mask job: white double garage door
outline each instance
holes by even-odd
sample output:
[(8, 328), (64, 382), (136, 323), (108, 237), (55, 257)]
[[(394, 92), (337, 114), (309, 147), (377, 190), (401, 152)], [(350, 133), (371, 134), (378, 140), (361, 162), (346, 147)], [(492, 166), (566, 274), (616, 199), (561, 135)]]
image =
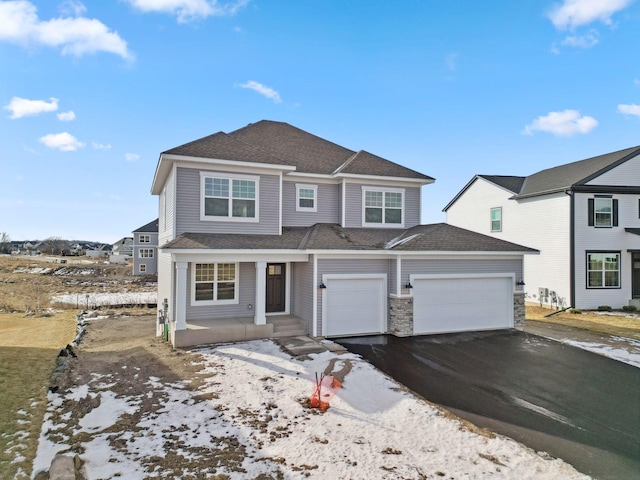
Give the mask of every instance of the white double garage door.
[[(413, 300), (414, 335), (453, 332), (514, 328), (513, 297), (514, 275), (487, 274), (483, 275), (412, 275), (410, 280)], [(365, 274), (367, 275), (323, 275), (323, 282), (326, 287), (323, 291), (322, 306), (323, 336), (360, 335), (387, 332), (387, 275)]]

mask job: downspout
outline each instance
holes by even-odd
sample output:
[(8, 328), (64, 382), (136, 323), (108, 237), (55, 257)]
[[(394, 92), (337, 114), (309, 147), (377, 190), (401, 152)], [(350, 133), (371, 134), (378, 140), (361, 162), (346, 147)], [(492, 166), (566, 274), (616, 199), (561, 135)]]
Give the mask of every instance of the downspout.
[(575, 294), (575, 202), (574, 193), (571, 189), (564, 193), (570, 196), (570, 300), (569, 305), (575, 307), (576, 304), (575, 299), (576, 295)]

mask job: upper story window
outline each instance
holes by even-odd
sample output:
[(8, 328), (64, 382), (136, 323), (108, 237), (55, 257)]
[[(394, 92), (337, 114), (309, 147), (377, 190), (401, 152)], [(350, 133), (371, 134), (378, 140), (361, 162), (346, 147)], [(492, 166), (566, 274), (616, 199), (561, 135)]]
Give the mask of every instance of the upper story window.
[(140, 248), (139, 251), (139, 258), (153, 258), (154, 256), (154, 249), (152, 248)]
[(363, 226), (384, 226), (401, 227), (404, 223), (404, 189), (381, 188), (363, 187)]
[(491, 208), (490, 216), (491, 220), (491, 232), (502, 232), (502, 207)]
[(201, 220), (241, 221), (258, 222), (258, 191), (259, 181), (258, 177), (240, 176), (228, 176), (219, 174), (213, 175), (201, 173), (202, 191)]
[(618, 226), (618, 200), (613, 198), (610, 196), (596, 196), (593, 198), (588, 199), (588, 225), (603, 228), (609, 228), (614, 226)]
[(620, 252), (602, 253), (591, 253), (587, 252), (587, 288), (620, 288)]
[(151, 241), (151, 235), (147, 234), (140, 234), (139, 239), (139, 243), (150, 243)]
[(192, 303), (200, 305), (201, 304), (238, 303), (238, 290), (237, 286), (238, 276), (238, 263), (204, 263), (194, 265), (193, 274)]
[(317, 185), (296, 184), (296, 211), (317, 212)]

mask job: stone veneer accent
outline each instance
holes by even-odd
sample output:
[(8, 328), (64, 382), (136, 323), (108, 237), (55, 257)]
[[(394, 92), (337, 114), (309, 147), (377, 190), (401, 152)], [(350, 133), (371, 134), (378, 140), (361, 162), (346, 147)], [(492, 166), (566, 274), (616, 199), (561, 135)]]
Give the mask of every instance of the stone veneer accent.
[[(389, 296), (388, 301), (388, 309), (389, 333), (399, 337), (409, 336), (413, 335), (413, 297), (403, 297)], [(514, 292), (514, 327), (521, 330), (524, 329), (525, 321), (525, 297), (524, 292)]]
[(389, 333), (399, 337), (409, 336), (413, 335), (413, 297), (409, 296), (405, 297), (389, 296), (388, 301), (388, 311)]
[(514, 327), (521, 330), (524, 329), (525, 323), (525, 298), (524, 292), (514, 292)]

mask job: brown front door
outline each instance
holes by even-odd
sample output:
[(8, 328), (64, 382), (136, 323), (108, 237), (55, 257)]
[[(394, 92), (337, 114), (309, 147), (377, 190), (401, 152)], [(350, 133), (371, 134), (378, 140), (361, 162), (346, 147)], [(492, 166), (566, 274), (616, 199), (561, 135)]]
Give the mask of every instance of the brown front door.
[(632, 255), (632, 298), (640, 298), (640, 253), (634, 252)]
[(286, 269), (286, 264), (282, 263), (276, 263), (272, 264), (267, 264), (266, 275), (267, 275), (266, 284), (266, 312), (281, 312), (285, 311), (285, 297), (286, 281), (285, 277)]

